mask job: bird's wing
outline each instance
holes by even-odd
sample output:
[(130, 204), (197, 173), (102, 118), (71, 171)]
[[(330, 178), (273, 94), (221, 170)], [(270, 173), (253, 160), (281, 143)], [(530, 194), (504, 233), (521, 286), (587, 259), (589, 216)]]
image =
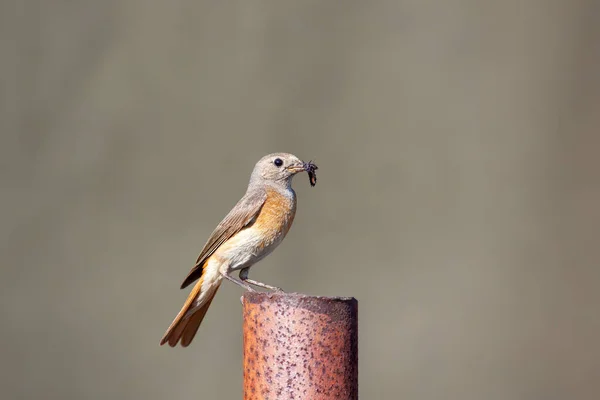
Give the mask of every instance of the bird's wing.
[(205, 263), (208, 259), (222, 244), (244, 228), (252, 224), (256, 219), (267, 197), (265, 190), (256, 190), (245, 195), (219, 224), (212, 233), (199, 255), (195, 265), (188, 274), (181, 286), (182, 289), (186, 287), (200, 277)]

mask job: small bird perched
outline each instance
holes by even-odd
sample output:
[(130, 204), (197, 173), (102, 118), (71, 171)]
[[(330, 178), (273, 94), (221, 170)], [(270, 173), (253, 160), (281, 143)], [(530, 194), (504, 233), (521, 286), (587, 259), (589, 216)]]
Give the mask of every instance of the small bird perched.
[[(276, 287), (248, 279), (249, 268), (272, 252), (282, 241), (291, 227), (296, 211), (296, 195), (291, 186), (292, 177), (303, 171), (308, 172), (311, 185), (316, 183), (316, 165), (311, 162), (305, 163), (292, 154), (282, 153), (275, 153), (263, 157), (254, 167), (246, 193), (215, 229), (209, 238), (197, 259), (196, 263), (181, 285), (182, 289), (198, 280), (183, 306), (162, 338), (160, 345), (167, 343), (174, 348), (179, 341), (184, 348), (191, 343), (224, 277), (250, 291), (255, 291), (249, 284), (276, 291), (283, 291)], [(230, 275), (239, 269), (239, 282)]]

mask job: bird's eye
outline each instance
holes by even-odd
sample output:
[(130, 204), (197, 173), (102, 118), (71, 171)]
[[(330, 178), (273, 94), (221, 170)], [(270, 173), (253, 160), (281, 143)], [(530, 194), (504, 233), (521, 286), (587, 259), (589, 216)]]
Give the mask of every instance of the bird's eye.
[(275, 165), (275, 166), (280, 167), (283, 165), (283, 161), (279, 158), (277, 158), (273, 161)]

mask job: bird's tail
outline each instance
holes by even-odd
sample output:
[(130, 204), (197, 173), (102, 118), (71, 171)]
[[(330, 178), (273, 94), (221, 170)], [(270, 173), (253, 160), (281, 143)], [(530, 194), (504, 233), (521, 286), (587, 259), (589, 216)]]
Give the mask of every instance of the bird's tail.
[(218, 272), (210, 277), (206, 268), (204, 272), (190, 293), (182, 308), (169, 327), (160, 342), (160, 345), (167, 343), (174, 348), (179, 341), (183, 347), (187, 347), (193, 339), (221, 283), (221, 278)]

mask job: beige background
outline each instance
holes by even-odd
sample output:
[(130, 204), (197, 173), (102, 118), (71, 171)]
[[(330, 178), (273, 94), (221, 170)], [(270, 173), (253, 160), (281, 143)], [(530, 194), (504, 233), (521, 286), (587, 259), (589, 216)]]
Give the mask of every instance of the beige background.
[(158, 347), (158, 342), (188, 293), (177, 289), (210, 232), (242, 194), (255, 161), (268, 152), (287, 151), (319, 163), (319, 185), (310, 189), (306, 175), (294, 180), (300, 203), (295, 224), (284, 244), (250, 275), (289, 290), (322, 295), (353, 295), (360, 303), (360, 394), (362, 399), (592, 399), (600, 397), (600, 179), (600, 30), (598, 1), (296, 1), (29, 1), (0, 1), (1, 257), (0, 398), (10, 399), (241, 399), (241, 291), (229, 283), (222, 287), (193, 345), (187, 349)]

